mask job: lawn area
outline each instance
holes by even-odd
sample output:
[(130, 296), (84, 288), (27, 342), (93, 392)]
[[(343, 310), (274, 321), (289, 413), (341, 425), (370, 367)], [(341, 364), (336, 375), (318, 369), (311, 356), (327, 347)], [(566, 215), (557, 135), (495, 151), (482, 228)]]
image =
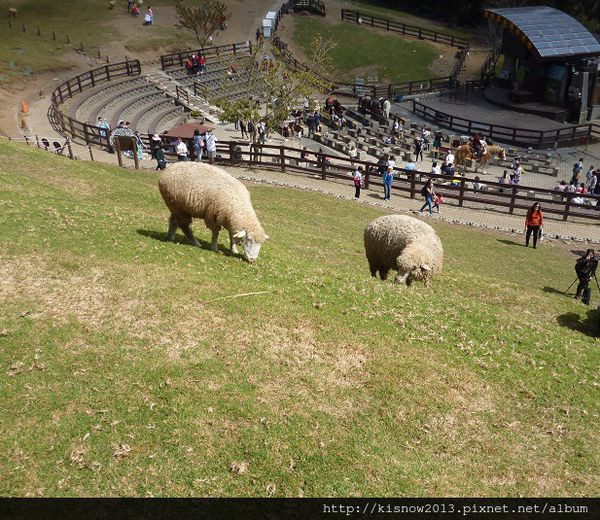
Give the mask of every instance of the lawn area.
[(426, 42), (379, 34), (370, 29), (347, 23), (329, 24), (313, 17), (294, 17), (293, 36), (295, 43), (299, 45), (307, 56), (310, 56), (311, 47), (315, 37), (321, 35), (325, 38), (331, 38), (336, 45), (330, 54), (336, 80), (353, 81), (355, 77), (364, 77), (376, 74), (379, 82), (400, 83), (413, 80), (437, 77), (429, 68), (438, 55), (434, 46)]
[(453, 27), (447, 27), (446, 25), (399, 10), (382, 7), (360, 0), (347, 0), (345, 8), (359, 11), (370, 16), (391, 19), (400, 22), (460, 37), (469, 39), (473, 38), (473, 34), (465, 30)]
[[(107, 10), (107, 0), (25, 0), (17, 4), (18, 16), (12, 21), (13, 25), (10, 30), (7, 23), (0, 24), (0, 75), (6, 81), (40, 71), (65, 68), (69, 65), (61, 59), (61, 55), (78, 47), (83, 43), (85, 50), (92, 53), (103, 39), (112, 39), (116, 33), (103, 23), (113, 16), (114, 11)], [(68, 33), (71, 44), (67, 46), (66, 39)], [(56, 40), (52, 40), (52, 31), (56, 32)], [(26, 32), (22, 32), (22, 25), (26, 25)], [(36, 36), (38, 27), (42, 36)]]
[[(155, 172), (126, 170), (96, 163), (76, 162), (0, 140), (0, 411), (0, 494), (47, 496), (221, 496), (345, 496), (596, 495), (600, 484), (600, 453), (597, 448), (599, 366), (598, 313), (558, 293), (574, 278), (572, 254), (561, 248), (526, 249), (508, 244), (505, 236), (434, 222), (445, 248), (445, 269), (427, 291), (420, 283), (406, 289), (370, 278), (361, 238), (366, 223), (383, 212), (375, 208), (307, 192), (258, 185), (250, 188), (256, 211), (270, 237), (256, 265), (206, 249), (209, 234), (199, 222), (194, 227), (206, 248), (193, 248), (179, 233), (177, 243), (166, 243), (167, 213), (157, 189)], [(232, 299), (245, 292), (268, 292)]]

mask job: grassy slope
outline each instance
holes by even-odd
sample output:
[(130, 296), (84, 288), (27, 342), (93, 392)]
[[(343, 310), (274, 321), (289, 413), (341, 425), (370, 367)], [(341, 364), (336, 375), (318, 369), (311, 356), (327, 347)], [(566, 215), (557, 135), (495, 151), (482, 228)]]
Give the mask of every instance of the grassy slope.
[[(116, 35), (105, 23), (114, 12), (107, 9), (108, 2), (104, 0), (26, 0), (18, 5), (18, 16), (13, 21), (13, 26), (10, 30), (7, 23), (0, 24), (0, 73), (7, 79), (20, 75), (25, 70), (29, 69), (33, 72), (63, 68), (69, 66), (60, 58), (63, 53), (74, 49), (82, 43), (88, 52), (92, 52), (103, 38), (110, 39)], [(71, 45), (66, 45), (66, 34), (69, 35)], [(53, 30), (58, 38), (54, 41), (51, 36)], [(23, 24), (28, 28), (25, 33), (20, 29)], [(41, 36), (37, 37), (37, 28), (40, 28)], [(10, 61), (15, 62), (11, 67)]]
[(469, 39), (473, 38), (473, 34), (471, 34), (467, 31), (452, 27), (448, 27), (443, 24), (402, 11), (395, 9), (391, 9), (373, 5), (367, 2), (359, 0), (347, 0), (347, 8), (359, 11), (365, 14), (376, 17), (392, 19), (404, 23), (460, 37)]
[[(370, 29), (347, 23), (328, 24), (314, 17), (296, 17), (294, 21), (294, 40), (309, 57), (314, 38), (318, 35), (322, 35), (326, 38), (331, 38), (336, 45), (330, 55), (338, 79), (352, 81), (357, 76), (371, 75), (373, 70), (377, 73), (379, 81), (389, 81), (395, 83), (435, 77), (429, 68), (438, 54), (433, 46), (425, 42), (393, 36), (382, 35)], [(368, 72), (360, 71), (361, 67), (368, 67)]]
[[(257, 266), (185, 244), (164, 243), (167, 214), (157, 191), (155, 174), (67, 160), (4, 142), (0, 143), (0, 395), (0, 495), (265, 495), (272, 483), (278, 495), (593, 495), (600, 485), (597, 443), (599, 349), (584, 307), (544, 288), (562, 289), (573, 277), (573, 258), (563, 250), (548, 248), (535, 251), (503, 243), (496, 235), (435, 223), (446, 249), (445, 270), (428, 291), (418, 284), (407, 290), (369, 278), (361, 240), (364, 224), (382, 212), (373, 208), (305, 192), (260, 186), (251, 188), (255, 208), (272, 240), (265, 245)], [(217, 297), (262, 290), (271, 294), (215, 300)], [(249, 464), (241, 476), (229, 470), (232, 463)], [(205, 240), (209, 235), (198, 222), (196, 233)]]
[[(120, 31), (111, 22), (118, 17), (127, 17), (125, 0), (119, 0), (114, 10), (108, 10), (108, 0), (24, 0), (18, 4), (18, 16), (13, 21), (13, 26), (10, 30), (7, 23), (0, 24), (0, 84), (31, 73), (68, 68), (69, 64), (65, 59), (64, 54), (77, 48), (82, 44), (89, 55), (94, 56), (98, 48), (110, 41), (121, 37)], [(138, 52), (166, 47), (188, 46), (190, 39), (188, 35), (170, 26), (161, 25), (161, 21), (149, 31), (142, 32), (143, 36), (130, 39), (124, 45), (125, 49), (121, 54), (110, 58), (117, 59), (122, 58), (127, 51)], [(160, 7), (172, 5), (174, 0), (157, 0), (151, 3), (160, 12)], [(131, 18), (131, 22), (138, 30), (141, 25), (143, 16), (138, 19)], [(70, 44), (66, 44), (66, 34), (69, 34)], [(52, 40), (52, 30), (56, 35), (57, 40)], [(27, 30), (24, 34), (21, 28), (23, 23)], [(42, 36), (36, 36), (38, 27)]]

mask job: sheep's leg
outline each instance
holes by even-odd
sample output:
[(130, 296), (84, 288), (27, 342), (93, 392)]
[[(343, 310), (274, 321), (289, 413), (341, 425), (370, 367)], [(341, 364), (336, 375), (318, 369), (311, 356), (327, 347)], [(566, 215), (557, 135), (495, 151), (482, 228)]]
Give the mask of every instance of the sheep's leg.
[(383, 266), (379, 266), (379, 271), (381, 280), (386, 280), (390, 269), (387, 267)]
[(212, 222), (206, 222), (205, 220), (205, 222), (207, 226), (212, 232), (212, 238), (211, 247), (212, 251), (217, 252), (218, 250), (218, 240), (220, 229), (220, 225), (217, 224)]
[(167, 236), (167, 241), (174, 241), (176, 230), (178, 226), (177, 218), (172, 213), (169, 219), (169, 224)]
[(232, 254), (237, 254), (238, 252), (236, 244), (235, 244), (232, 231), (229, 231), (230, 241), (230, 249)]
[(367, 259), (368, 260), (370, 272), (372, 277), (376, 277), (377, 276), (378, 266), (373, 262), (371, 260)]
[(194, 246), (201, 247), (201, 245), (194, 236), (190, 226), (192, 219), (190, 216), (185, 216), (183, 217), (179, 217), (179, 225), (187, 238)]

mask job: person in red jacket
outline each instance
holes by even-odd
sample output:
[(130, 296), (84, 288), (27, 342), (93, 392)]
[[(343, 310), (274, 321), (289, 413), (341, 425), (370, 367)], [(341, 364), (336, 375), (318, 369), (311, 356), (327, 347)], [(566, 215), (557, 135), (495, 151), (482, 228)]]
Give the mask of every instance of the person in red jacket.
[(539, 235), (543, 225), (543, 215), (540, 203), (537, 202), (528, 210), (525, 223), (526, 237), (526, 247), (528, 247), (531, 235), (533, 232), (533, 248), (536, 248)]

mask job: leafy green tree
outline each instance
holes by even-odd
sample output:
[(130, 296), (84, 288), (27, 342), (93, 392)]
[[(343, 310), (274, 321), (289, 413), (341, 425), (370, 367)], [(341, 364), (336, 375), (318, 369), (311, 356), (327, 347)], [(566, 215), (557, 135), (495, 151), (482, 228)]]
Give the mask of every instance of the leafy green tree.
[(230, 18), (230, 14), (226, 6), (218, 0), (201, 0), (198, 4), (191, 6), (186, 6), (182, 0), (177, 0), (175, 5), (177, 20), (176, 27), (185, 30), (192, 32), (195, 36), (201, 47), (205, 47), (219, 28)]
[(256, 121), (264, 119), (266, 126), (277, 131), (289, 117), (292, 110), (302, 106), (304, 99), (331, 90), (332, 82), (327, 78), (332, 69), (328, 56), (333, 47), (331, 41), (318, 37), (313, 42), (308, 66), (298, 63), (287, 53), (274, 47), (271, 48), (274, 60), (266, 54), (265, 44), (261, 42), (254, 47), (252, 55), (237, 69), (236, 74), (242, 75), (243, 81), (234, 85), (238, 91), (241, 84), (246, 95), (243, 99), (231, 100), (227, 88), (222, 96), (212, 100), (222, 111), (220, 118), (227, 122), (234, 122), (240, 119)]

